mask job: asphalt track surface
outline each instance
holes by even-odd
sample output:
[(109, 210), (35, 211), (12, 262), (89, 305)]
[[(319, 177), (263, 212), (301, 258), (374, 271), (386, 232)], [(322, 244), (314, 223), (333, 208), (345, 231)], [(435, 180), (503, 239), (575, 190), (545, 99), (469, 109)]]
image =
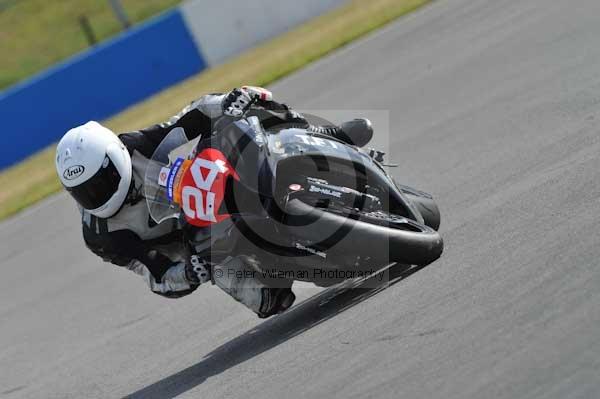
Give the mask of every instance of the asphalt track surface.
[(600, 137), (600, 25), (598, 0), (440, 0), (278, 83), (273, 88), (277, 96), (304, 109), (389, 110), (391, 117), (390, 145), (394, 161), (401, 165), (393, 172), (401, 181), (434, 193), (443, 212), (442, 232), (447, 246), (442, 259), (425, 268), (400, 274), (391, 286), (371, 289), (297, 287), (299, 302), (290, 312), (263, 322), (214, 287), (203, 288), (181, 300), (166, 300), (149, 293), (137, 276), (103, 263), (84, 249), (73, 203), (61, 194), (0, 225), (0, 398), (183, 397), (221, 398), (382, 397), (401, 398), (600, 398)]

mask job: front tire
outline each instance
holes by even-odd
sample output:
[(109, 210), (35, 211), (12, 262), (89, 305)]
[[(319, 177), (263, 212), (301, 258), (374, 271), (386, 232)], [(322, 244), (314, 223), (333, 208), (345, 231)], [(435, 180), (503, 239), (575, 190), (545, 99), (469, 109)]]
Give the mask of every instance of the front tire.
[(421, 265), (425, 265), (431, 263), (440, 257), (443, 250), (443, 242), (439, 233), (432, 228), (407, 218), (380, 211), (376, 212), (353, 211), (336, 208), (321, 208), (310, 205), (296, 198), (289, 201), (286, 205), (286, 222), (295, 237), (310, 242), (334, 255), (346, 256), (350, 253), (376, 264), (388, 264), (394, 262)]
[(408, 199), (415, 205), (417, 209), (421, 214), (423, 218), (426, 225), (432, 228), (437, 231), (439, 230), (440, 222), (441, 218), (439, 209), (435, 201), (431, 197), (421, 196), (407, 195)]

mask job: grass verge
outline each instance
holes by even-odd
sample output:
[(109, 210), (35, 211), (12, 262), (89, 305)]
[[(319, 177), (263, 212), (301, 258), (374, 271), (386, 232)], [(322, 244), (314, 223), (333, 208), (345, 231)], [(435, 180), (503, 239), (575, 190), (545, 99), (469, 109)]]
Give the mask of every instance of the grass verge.
[[(97, 40), (101, 41), (118, 33), (122, 28), (112, 10), (108, 0), (0, 0), (0, 73), (0, 89), (7, 87), (90, 46), (80, 25), (79, 17), (86, 16)], [(178, 4), (182, 0), (120, 0), (124, 10), (131, 22), (135, 24)]]
[[(258, 47), (248, 51), (224, 64), (208, 70), (166, 90), (104, 122), (109, 127), (117, 132), (128, 131), (144, 127), (165, 119), (179, 111), (183, 106), (203, 93), (225, 91), (243, 84), (267, 85), (363, 35), (429, 2), (431, 0), (372, 0), (368, 2), (354, 0), (346, 5), (312, 20)], [(50, 146), (22, 162), (0, 173), (0, 186), (3, 190), (0, 194), (0, 220), (9, 216), (60, 189), (60, 184), (54, 172), (54, 146)]]

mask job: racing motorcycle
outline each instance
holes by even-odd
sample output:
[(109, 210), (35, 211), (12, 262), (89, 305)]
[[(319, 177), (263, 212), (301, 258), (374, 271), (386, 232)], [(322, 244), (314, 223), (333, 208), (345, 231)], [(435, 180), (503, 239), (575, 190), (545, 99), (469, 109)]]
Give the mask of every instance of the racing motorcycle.
[[(145, 196), (151, 217), (157, 224), (174, 217), (182, 222), (187, 247), (191, 255), (209, 252), (212, 263), (217, 263), (230, 256), (242, 256), (253, 259), (254, 268), (292, 272), (293, 279), (309, 281), (324, 286), (338, 282), (323, 278), (323, 274), (309, 273), (314, 270), (337, 271), (377, 270), (394, 263), (426, 265), (440, 258), (444, 244), (437, 230), (440, 223), (440, 213), (431, 195), (397, 183), (385, 170), (382, 153), (374, 150), (366, 151), (329, 136), (304, 127), (287, 126), (265, 129), (258, 116), (247, 113), (241, 118), (218, 121), (211, 136), (188, 141), (182, 128), (173, 129), (158, 146), (147, 167), (145, 177)], [(252, 109), (261, 108), (256, 102)]]

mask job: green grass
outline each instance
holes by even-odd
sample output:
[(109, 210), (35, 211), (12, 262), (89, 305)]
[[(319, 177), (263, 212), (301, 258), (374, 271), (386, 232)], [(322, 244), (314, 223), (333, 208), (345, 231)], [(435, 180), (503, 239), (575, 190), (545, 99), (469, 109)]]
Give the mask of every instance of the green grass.
[[(78, 20), (81, 15), (87, 16), (97, 39), (102, 40), (118, 33), (122, 28), (115, 16), (108, 0), (0, 0), (0, 73), (0, 90), (52, 65), (88, 47), (88, 42), (82, 31)], [(122, 0), (123, 6), (132, 24), (138, 22), (177, 4), (182, 0)]]
[[(245, 84), (256, 85), (267, 85), (359, 37), (429, 2), (431, 0), (354, 0), (348, 4), (327, 14), (314, 19), (268, 42), (237, 57), (222, 65), (205, 71), (196, 76), (168, 89), (149, 99), (128, 109), (111, 119), (103, 122), (117, 133), (141, 128), (165, 119), (179, 111), (183, 106), (204, 93), (223, 91)], [(0, 194), (0, 219), (5, 218), (60, 189), (60, 185), (54, 171), (54, 145), (32, 156), (23, 162), (0, 173), (0, 186), (3, 190)], [(10, 191), (4, 188), (10, 187)]]

